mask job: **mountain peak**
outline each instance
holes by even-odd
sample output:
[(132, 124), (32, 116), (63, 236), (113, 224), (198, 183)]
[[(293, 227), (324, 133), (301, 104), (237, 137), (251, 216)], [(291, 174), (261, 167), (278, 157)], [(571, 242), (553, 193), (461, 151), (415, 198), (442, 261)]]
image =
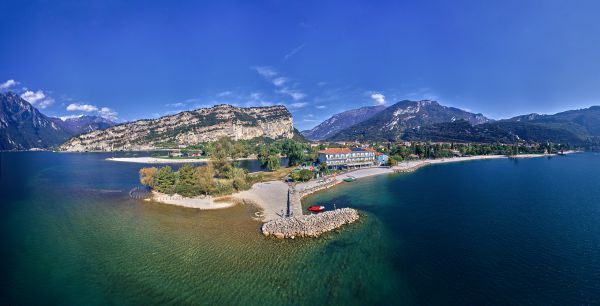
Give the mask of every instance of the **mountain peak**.
[(480, 114), (471, 113), (457, 108), (444, 106), (433, 100), (423, 100), (417, 101), (407, 100), (403, 100), (398, 102), (365, 121), (345, 129), (335, 135), (330, 139), (337, 140), (399, 140), (406, 129), (419, 127), (439, 123), (463, 120), (471, 124), (482, 124), (490, 121), (489, 119)]
[(320, 124), (309, 130), (303, 131), (302, 135), (311, 140), (322, 140), (334, 135), (338, 132), (344, 129), (368, 119), (385, 109), (385, 106), (380, 105), (378, 106), (367, 106), (349, 110), (336, 114), (326, 120)]

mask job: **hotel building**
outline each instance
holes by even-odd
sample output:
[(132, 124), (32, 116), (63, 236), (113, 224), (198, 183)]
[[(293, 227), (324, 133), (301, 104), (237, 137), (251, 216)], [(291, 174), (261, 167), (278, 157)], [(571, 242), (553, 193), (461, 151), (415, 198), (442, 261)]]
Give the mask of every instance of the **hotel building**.
[(325, 162), (329, 167), (336, 168), (356, 168), (373, 166), (377, 164), (376, 153), (373, 149), (367, 148), (366, 149), (360, 148), (329, 148), (329, 149), (318, 151), (318, 159), (320, 163)]

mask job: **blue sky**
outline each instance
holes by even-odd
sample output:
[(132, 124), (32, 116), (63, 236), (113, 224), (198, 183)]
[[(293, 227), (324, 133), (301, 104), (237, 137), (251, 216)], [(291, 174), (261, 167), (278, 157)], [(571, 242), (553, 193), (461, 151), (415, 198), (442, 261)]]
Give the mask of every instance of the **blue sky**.
[(600, 5), (598, 1), (310, 1), (200, 1), (196, 3), (181, 1), (23, 1), (2, 0), (0, 4), (0, 91), (12, 90), (21, 94), (49, 115), (58, 116), (100, 114), (122, 121), (153, 117), (219, 103), (228, 103), (242, 106), (284, 104), (292, 111), (296, 126), (301, 129), (310, 128), (333, 114), (346, 109), (382, 103), (389, 105), (401, 99), (435, 99), (441, 103), (500, 118), (531, 112), (548, 113), (600, 104), (600, 24), (597, 20)]

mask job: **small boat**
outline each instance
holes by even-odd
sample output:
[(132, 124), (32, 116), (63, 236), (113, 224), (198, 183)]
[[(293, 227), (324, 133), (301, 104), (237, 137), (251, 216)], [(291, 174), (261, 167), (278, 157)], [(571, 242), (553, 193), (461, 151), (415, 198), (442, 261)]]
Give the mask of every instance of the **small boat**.
[(348, 177), (343, 179), (343, 181), (348, 182), (352, 182), (356, 180), (356, 178), (352, 176), (348, 176)]
[(325, 207), (323, 206), (310, 206), (309, 208), (308, 206), (308, 211), (315, 212), (321, 212), (325, 210)]

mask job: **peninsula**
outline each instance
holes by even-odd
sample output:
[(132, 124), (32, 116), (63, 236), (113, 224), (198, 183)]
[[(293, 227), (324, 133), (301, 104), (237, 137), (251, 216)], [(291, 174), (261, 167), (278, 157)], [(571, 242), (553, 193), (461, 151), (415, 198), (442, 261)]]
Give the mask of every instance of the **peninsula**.
[[(193, 168), (185, 164), (178, 172), (178, 183), (196, 178), (201, 182), (196, 193), (190, 191), (190, 186), (181, 186), (175, 183), (174, 175), (168, 174), (171, 178), (160, 178), (159, 172), (171, 173), (170, 167), (152, 168), (145, 168), (140, 172), (142, 183), (155, 186), (150, 200), (172, 205), (201, 209), (223, 209), (242, 203), (254, 205), (260, 210), (256, 215), (256, 219), (263, 222), (262, 231), (264, 235), (280, 238), (315, 237), (355, 221), (359, 219), (359, 212), (351, 208), (338, 209), (324, 213), (304, 215), (301, 203), (302, 198), (318, 191), (330, 188), (345, 181), (359, 179), (377, 175), (412, 172), (424, 166), (430, 165), (478, 160), (509, 158), (534, 158), (555, 156), (557, 153), (535, 153), (511, 155), (494, 154), (488, 155), (462, 156), (408, 160), (401, 162), (392, 161), (393, 165), (376, 164), (375, 154), (368, 155), (371, 150), (319, 150), (319, 158), (324, 158), (330, 152), (348, 152), (355, 155), (368, 154), (358, 162), (366, 162), (369, 166), (341, 171), (326, 171), (328, 167), (324, 161), (320, 166), (322, 171), (320, 176), (308, 170), (306, 166), (277, 169), (272, 169), (267, 178), (261, 173), (245, 173), (236, 168), (232, 168), (226, 158), (229, 141), (221, 138), (216, 144), (214, 154), (219, 158), (206, 160), (207, 166)], [(144, 175), (144, 169), (154, 169), (156, 175), (151, 183)], [(306, 179), (301, 178), (300, 172), (311, 172)], [(285, 150), (284, 155), (292, 156), (295, 152)], [(166, 182), (173, 185), (159, 187)], [(261, 156), (261, 160), (268, 160), (267, 156)], [(561, 154), (573, 153), (575, 151), (566, 151)], [(215, 173), (221, 173), (220, 179)]]

